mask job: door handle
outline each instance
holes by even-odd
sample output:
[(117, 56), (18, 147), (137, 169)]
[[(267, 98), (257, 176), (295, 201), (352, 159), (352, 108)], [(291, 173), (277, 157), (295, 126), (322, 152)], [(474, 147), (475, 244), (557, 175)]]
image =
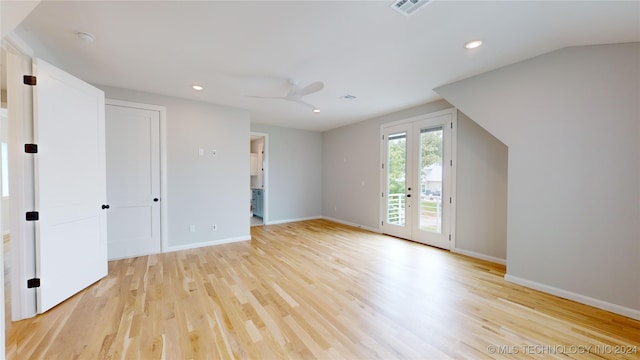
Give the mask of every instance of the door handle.
[(154, 198), (153, 200), (154, 202), (158, 202), (160, 200), (158, 198)]
[(108, 205), (103, 204), (102, 207), (103, 211), (104, 209), (108, 209), (111, 207)]

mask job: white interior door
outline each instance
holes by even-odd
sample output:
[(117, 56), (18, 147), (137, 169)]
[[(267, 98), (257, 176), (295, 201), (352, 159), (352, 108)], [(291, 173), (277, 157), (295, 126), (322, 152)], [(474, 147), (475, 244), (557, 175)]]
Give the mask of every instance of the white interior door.
[(104, 92), (37, 58), (34, 62), (34, 72), (37, 76), (37, 84), (34, 88), (34, 138), (39, 151), (34, 157), (35, 203), (39, 216), (36, 226), (36, 274), (41, 284), (37, 289), (37, 312), (42, 313), (107, 275), (106, 211), (101, 208), (106, 201), (104, 122)]
[(455, 111), (445, 111), (408, 122), (383, 127), (383, 181), (384, 187), (382, 199), (383, 218), (382, 229), (384, 233), (446, 249), (450, 248), (451, 235), (453, 191), (453, 140), (452, 131), (455, 118)]
[(106, 108), (107, 170), (108, 236), (108, 258), (112, 259), (132, 257), (161, 252), (160, 219), (160, 117), (159, 111), (107, 104)]

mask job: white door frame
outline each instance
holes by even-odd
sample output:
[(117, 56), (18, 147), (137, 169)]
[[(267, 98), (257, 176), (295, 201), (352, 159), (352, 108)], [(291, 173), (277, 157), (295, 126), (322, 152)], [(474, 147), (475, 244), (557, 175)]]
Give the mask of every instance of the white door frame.
[(269, 176), (269, 159), (270, 155), (269, 146), (269, 133), (254, 132), (250, 132), (250, 136), (257, 136), (264, 137), (264, 149), (265, 155), (263, 158), (264, 163), (263, 178), (263, 220), (264, 225), (270, 224), (269, 221), (269, 206), (268, 206), (270, 194), (269, 185), (270, 184), (268, 180)]
[[(420, 115), (388, 123), (384, 123), (380, 125), (380, 136), (379, 134), (380, 143), (379, 154), (380, 164), (385, 162), (384, 158), (386, 142), (383, 136), (386, 128), (409, 123), (413, 123), (444, 115), (451, 115), (452, 122), (451, 135), (451, 146), (450, 150), (451, 154), (451, 163), (449, 164), (451, 181), (450, 186), (450, 192), (451, 202), (448, 215), (450, 220), (449, 229), (449, 233), (451, 237), (448, 250), (455, 248), (456, 210), (456, 177), (457, 155), (457, 108), (447, 109), (427, 114)], [(382, 222), (386, 219), (386, 189), (386, 179), (385, 170), (380, 165), (379, 189), (379, 194), (385, 193), (385, 197), (379, 197), (379, 215), (378, 224), (380, 224), (380, 232), (384, 233)]]
[(112, 99), (107, 98), (105, 100), (105, 106), (110, 105), (139, 109), (155, 111), (158, 111), (160, 115), (160, 216), (161, 248), (161, 252), (165, 252), (169, 250), (168, 239), (168, 233), (167, 208), (168, 204), (167, 187), (167, 158), (166, 135), (166, 107), (162, 106)]

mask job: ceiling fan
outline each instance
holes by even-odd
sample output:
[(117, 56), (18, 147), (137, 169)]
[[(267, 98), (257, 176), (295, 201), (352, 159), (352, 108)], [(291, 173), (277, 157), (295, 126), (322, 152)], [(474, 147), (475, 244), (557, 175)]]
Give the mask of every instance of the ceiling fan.
[(290, 78), (288, 81), (290, 88), (286, 96), (277, 96), (273, 97), (265, 96), (259, 96), (247, 95), (250, 97), (256, 98), (271, 99), (275, 99), (286, 100), (298, 103), (310, 108), (316, 113), (321, 111), (317, 107), (302, 100), (302, 97), (320, 91), (324, 88), (324, 83), (320, 81), (314, 82), (302, 88), (299, 87), (298, 82)]

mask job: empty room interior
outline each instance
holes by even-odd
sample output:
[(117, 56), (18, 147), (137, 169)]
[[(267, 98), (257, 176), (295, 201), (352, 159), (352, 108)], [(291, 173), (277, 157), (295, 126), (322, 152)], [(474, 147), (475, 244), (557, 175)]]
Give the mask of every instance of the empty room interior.
[(0, 159), (3, 298), (0, 359), (300, 359), (478, 359), (509, 358), (640, 359), (640, 1), (451, 1), (445, 0), (299, 1), (1, 1), (1, 58)]

